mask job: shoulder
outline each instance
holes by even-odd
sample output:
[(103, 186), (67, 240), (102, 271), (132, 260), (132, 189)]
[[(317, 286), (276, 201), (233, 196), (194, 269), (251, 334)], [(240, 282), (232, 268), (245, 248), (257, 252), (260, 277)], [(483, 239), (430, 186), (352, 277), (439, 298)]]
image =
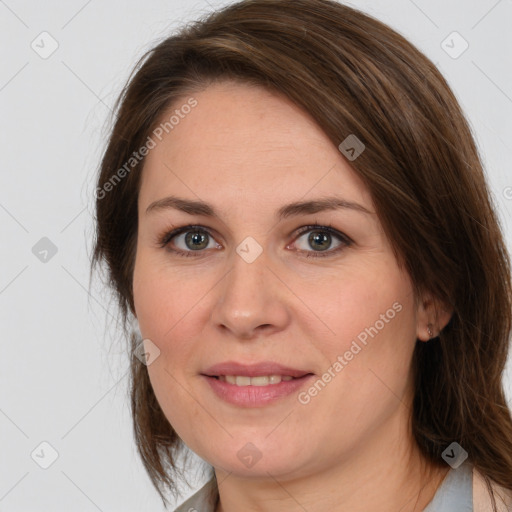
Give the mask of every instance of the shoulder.
[[(475, 468), (473, 468), (473, 500), (474, 512), (493, 512), (492, 501), (483, 475)], [(491, 480), (491, 485), (495, 495), (496, 505), (498, 512), (508, 512), (512, 510), (512, 490), (509, 490), (499, 485), (495, 482)]]

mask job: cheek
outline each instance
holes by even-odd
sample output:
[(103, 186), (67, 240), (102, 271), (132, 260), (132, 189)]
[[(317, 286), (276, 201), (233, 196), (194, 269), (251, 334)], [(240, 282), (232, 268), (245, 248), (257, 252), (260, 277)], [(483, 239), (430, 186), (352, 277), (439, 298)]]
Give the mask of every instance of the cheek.
[[(199, 325), (199, 317), (201, 310), (201, 300), (210, 286), (202, 279), (196, 279), (192, 276), (187, 276), (163, 265), (161, 261), (156, 261), (149, 255), (142, 253), (137, 260), (134, 271), (134, 281), (133, 288), (135, 309), (142, 336), (151, 339), (157, 343), (161, 350), (175, 339), (187, 337), (187, 330)], [(194, 317), (194, 322), (189, 321), (192, 313)], [(189, 336), (194, 335), (190, 331)]]
[(410, 344), (410, 339), (415, 333), (415, 319), (412, 288), (409, 278), (398, 269), (392, 260), (387, 262), (385, 257), (371, 266), (368, 262), (353, 265), (323, 281), (320, 286), (302, 291), (308, 299), (308, 304), (329, 331), (322, 344), (331, 357), (351, 349), (353, 341), (357, 341), (360, 346), (366, 349), (372, 345), (382, 345), (383, 349), (391, 343), (397, 344), (404, 343)]
[(198, 336), (193, 331), (199, 324), (189, 321), (192, 313), (197, 320), (197, 301), (205, 292), (200, 293), (193, 281), (186, 282), (174, 273), (151, 262), (151, 258), (140, 254), (135, 266), (133, 291), (135, 308), (142, 339), (150, 339), (160, 350), (158, 357), (147, 367), (149, 378), (157, 400), (167, 419), (186, 444), (194, 442), (194, 438), (189, 438), (187, 433), (191, 433), (190, 424), (194, 422), (194, 418), (204, 418), (204, 412), (198, 402), (191, 398), (188, 379), (195, 368), (190, 364), (196, 351), (191, 343), (185, 342)]
[(346, 410), (366, 424), (371, 424), (386, 415), (396, 407), (398, 397), (402, 397), (409, 383), (410, 364), (415, 344), (416, 320), (412, 290), (410, 280), (393, 265), (374, 267), (373, 273), (367, 265), (364, 272), (353, 271), (344, 273), (344, 278), (333, 279), (326, 285), (324, 299), (317, 291), (313, 297), (316, 305), (326, 304), (321, 314), (321, 319), (329, 328), (331, 332), (319, 340), (316, 348), (321, 350), (325, 364), (321, 378), (326, 384), (319, 383), (316, 390), (311, 388), (300, 399), (318, 414), (326, 407), (333, 411), (333, 416), (341, 425), (347, 421)]
[[(388, 267), (386, 271), (348, 276), (344, 279), (332, 280), (326, 289), (330, 300), (326, 303), (318, 292), (311, 296), (317, 306), (326, 305), (321, 314), (321, 319), (334, 333), (318, 338), (316, 348), (321, 350), (325, 363), (320, 380), (315, 383), (300, 396), (300, 403), (312, 418), (324, 416), (326, 409), (330, 411), (331, 422), (326, 427), (315, 424), (308, 427), (327, 442), (319, 450), (326, 448), (325, 457), (330, 457), (327, 446), (345, 446), (348, 450), (351, 443), (365, 440), (369, 430), (381, 424), (399, 408), (409, 384), (411, 358), (414, 348), (416, 319), (412, 292), (409, 279), (393, 267)], [(331, 428), (335, 424), (340, 428)]]

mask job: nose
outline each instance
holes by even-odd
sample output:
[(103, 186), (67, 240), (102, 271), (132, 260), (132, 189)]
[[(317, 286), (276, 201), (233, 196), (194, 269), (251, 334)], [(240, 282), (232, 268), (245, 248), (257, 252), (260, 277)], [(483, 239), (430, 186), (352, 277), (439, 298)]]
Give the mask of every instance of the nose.
[(237, 254), (233, 254), (233, 265), (226, 275), (215, 289), (217, 294), (210, 318), (216, 328), (221, 330), (224, 337), (228, 333), (234, 338), (246, 340), (253, 339), (264, 333), (267, 335), (284, 330), (290, 321), (290, 310), (287, 306), (287, 301), (292, 295), (275, 270), (270, 269), (268, 260), (263, 252), (257, 259), (250, 263), (245, 260)]

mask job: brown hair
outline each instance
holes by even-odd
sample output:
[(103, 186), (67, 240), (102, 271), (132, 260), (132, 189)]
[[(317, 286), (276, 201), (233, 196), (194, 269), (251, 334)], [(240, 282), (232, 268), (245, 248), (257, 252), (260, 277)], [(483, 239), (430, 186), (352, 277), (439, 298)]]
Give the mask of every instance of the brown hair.
[[(510, 263), (470, 128), (449, 86), (431, 61), (395, 31), (370, 16), (331, 0), (245, 0), (227, 7), (183, 28), (179, 33), (162, 41), (140, 59), (115, 105), (116, 119), (102, 159), (97, 185), (96, 210), (97, 229), (91, 268), (103, 260), (122, 314), (126, 334), (130, 333), (131, 367), (131, 402), (136, 443), (144, 464), (165, 505), (164, 488), (176, 490), (176, 457), (183, 444), (165, 417), (152, 390), (146, 367), (132, 354), (139, 339), (125, 326), (134, 312), (132, 281), (137, 233), (137, 200), (144, 159), (130, 160), (156, 127), (161, 117), (177, 100), (218, 80), (236, 80), (265, 87), (281, 93), (310, 114), (336, 146), (353, 133), (365, 144), (366, 149), (351, 165), (369, 189), (382, 224), (400, 265), (409, 272), (417, 296), (426, 291), (454, 310), (452, 318), (438, 338), (428, 343), (417, 343), (413, 358), (415, 389), (412, 417), (413, 434), (424, 456), (434, 464), (443, 465), (441, 453), (455, 440), (469, 453), (469, 460), (484, 475), (492, 495), (489, 479), (512, 490), (512, 421), (503, 390), (502, 377), (508, 354), (512, 314)], [(124, 166), (126, 173), (113, 185), (112, 178)]]

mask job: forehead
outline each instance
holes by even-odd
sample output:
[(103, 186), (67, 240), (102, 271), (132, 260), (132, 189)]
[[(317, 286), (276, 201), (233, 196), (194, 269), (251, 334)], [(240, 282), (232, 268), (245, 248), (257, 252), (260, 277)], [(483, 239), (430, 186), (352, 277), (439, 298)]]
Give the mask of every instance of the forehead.
[(309, 193), (316, 195), (331, 194), (339, 190), (343, 196), (364, 203), (370, 207), (371, 201), (363, 184), (333, 143), (309, 115), (283, 96), (260, 87), (233, 82), (219, 82), (211, 85), (202, 91), (181, 97), (161, 116), (161, 122), (166, 122), (192, 98), (198, 103), (191, 109), (183, 109), (180, 116), (174, 116), (172, 127), (163, 132), (160, 140), (154, 138), (156, 145), (146, 156), (139, 199), (146, 203), (167, 193), (174, 193), (178, 188), (183, 194), (223, 198), (234, 195), (272, 202), (279, 197), (295, 200)]

